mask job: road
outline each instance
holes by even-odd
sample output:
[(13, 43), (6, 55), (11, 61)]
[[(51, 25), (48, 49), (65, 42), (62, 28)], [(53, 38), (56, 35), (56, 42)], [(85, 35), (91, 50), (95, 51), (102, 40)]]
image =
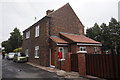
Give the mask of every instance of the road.
[[(3, 80), (6, 79), (14, 78), (19, 78), (19, 80), (26, 80), (24, 79), (29, 80), (33, 79), (32, 80), (38, 79), (36, 80), (42, 80), (40, 79), (45, 80), (47, 79), (48, 80), (48, 79), (51, 80), (49, 79), (54, 80), (64, 80), (64, 79), (58, 76), (54, 73), (49, 72), (38, 68), (32, 66), (25, 63), (18, 63), (14, 62), (11, 60), (3, 59), (2, 62), (2, 73), (3, 71), (2, 76)], [(13, 79), (15, 80), (17, 79)]]

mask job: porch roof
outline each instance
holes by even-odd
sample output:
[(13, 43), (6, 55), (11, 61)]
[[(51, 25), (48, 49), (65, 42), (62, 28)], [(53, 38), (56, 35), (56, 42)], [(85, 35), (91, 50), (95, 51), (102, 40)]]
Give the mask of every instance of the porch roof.
[(54, 42), (59, 43), (65, 43), (63, 44), (69, 43), (64, 40), (56, 36), (51, 36), (50, 39), (52, 39)]
[(73, 41), (73, 42), (84, 43), (88, 43), (101, 44), (101, 43), (87, 37), (83, 35), (79, 35), (75, 34), (67, 33), (60, 32), (60, 34), (69, 39)]

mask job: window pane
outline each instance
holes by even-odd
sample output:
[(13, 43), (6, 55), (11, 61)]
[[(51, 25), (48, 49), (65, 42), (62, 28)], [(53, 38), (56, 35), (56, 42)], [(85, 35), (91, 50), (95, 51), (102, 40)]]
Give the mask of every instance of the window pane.
[(38, 37), (39, 35), (39, 26), (36, 26), (35, 29), (35, 37)]
[(39, 58), (38, 52), (39, 50), (39, 46), (35, 46), (35, 58)]
[(86, 47), (80, 47), (80, 51), (86, 51)]

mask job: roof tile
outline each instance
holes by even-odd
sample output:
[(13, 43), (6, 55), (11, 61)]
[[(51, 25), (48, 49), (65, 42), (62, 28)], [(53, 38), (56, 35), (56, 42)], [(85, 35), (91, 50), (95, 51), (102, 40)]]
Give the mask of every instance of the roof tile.
[(80, 35), (67, 33), (60, 32), (60, 34), (66, 37), (74, 42), (86, 43), (90, 43), (101, 44), (101, 43), (87, 37), (83, 35)]
[(55, 42), (60, 43), (69, 43), (64, 40), (56, 36), (51, 36), (50, 39), (51, 39)]

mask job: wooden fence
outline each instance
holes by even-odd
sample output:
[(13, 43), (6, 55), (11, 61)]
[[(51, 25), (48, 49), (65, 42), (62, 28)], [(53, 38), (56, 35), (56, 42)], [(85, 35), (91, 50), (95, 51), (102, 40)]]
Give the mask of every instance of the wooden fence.
[(89, 75), (90, 75), (102, 78), (108, 79), (112, 78), (113, 79), (120, 79), (120, 55), (105, 54), (86, 54), (86, 74)]

